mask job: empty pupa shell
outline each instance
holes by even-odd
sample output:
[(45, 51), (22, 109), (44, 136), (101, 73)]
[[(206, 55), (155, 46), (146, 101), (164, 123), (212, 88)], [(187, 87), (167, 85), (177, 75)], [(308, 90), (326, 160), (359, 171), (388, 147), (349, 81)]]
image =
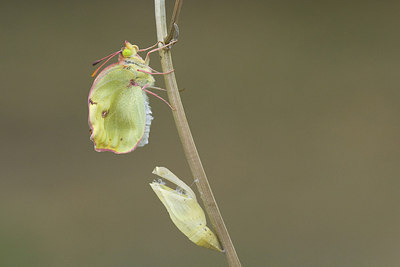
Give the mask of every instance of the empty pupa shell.
[(171, 188), (158, 181), (155, 181), (149, 184), (166, 208), (173, 222), (179, 230), (189, 238), (193, 242), (197, 245), (222, 252), (219, 242), (216, 236), (206, 225), (206, 218), (203, 210), (198, 203), (195, 195), (191, 188), (182, 181), (166, 168), (162, 167), (156, 167), (153, 171), (154, 174), (166, 179), (175, 184), (183, 190), (178, 191)]

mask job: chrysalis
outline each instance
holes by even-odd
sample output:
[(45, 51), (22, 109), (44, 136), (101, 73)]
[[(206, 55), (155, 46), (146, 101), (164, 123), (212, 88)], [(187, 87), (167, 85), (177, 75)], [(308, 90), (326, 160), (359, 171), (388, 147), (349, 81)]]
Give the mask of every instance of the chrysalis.
[(177, 185), (180, 190), (174, 190), (159, 181), (153, 181), (150, 185), (166, 208), (173, 222), (179, 230), (189, 238), (193, 242), (197, 245), (222, 252), (218, 239), (215, 235), (206, 225), (206, 218), (203, 210), (198, 203), (195, 195), (191, 188), (182, 181), (166, 168), (162, 167), (156, 167), (152, 173), (164, 178)]

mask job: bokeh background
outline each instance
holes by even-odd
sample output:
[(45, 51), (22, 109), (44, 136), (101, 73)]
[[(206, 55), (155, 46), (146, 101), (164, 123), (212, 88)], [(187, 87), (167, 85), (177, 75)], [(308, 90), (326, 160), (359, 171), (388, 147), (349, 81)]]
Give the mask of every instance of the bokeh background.
[[(173, 58), (179, 86), (185, 89), (181, 94), (197, 146), (227, 226), (244, 266), (400, 266), (400, 260), (400, 141), (399, 69), (400, 25), (400, 3), (395, 1), (291, 1), (184, 1), (181, 14), (179, 43), (173, 47)], [(155, 178), (150, 172), (156, 166), (166, 166), (190, 184), (192, 180), (168, 106), (155, 98), (149, 97), (154, 114), (149, 144), (127, 155), (95, 152), (89, 139), (87, 97), (92, 81), (92, 62), (120, 48), (125, 38), (144, 48), (156, 42), (153, 1), (42, 1), (2, 1), (0, 12), (1, 41), (0, 158), (0, 267), (38, 266), (42, 267), (175, 266), (227, 266), (222, 254), (195, 246), (174, 227), (166, 211), (148, 184)], [(151, 67), (160, 70), (159, 55), (152, 55)], [(167, 1), (170, 15), (174, 1)], [(157, 84), (164, 88), (163, 79), (159, 77)]]

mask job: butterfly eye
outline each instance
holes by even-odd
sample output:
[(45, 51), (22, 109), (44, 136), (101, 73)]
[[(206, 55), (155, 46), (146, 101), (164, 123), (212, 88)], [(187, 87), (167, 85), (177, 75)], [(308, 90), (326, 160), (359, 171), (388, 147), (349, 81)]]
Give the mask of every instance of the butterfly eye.
[(122, 53), (123, 57), (126, 57), (124, 58), (132, 56), (133, 52), (131, 49), (125, 48)]

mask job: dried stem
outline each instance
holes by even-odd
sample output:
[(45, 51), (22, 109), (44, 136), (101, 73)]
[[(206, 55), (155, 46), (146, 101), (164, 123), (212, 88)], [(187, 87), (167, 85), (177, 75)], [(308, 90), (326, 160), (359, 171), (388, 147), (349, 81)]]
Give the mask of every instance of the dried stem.
[[(241, 266), (240, 262), (223, 220), (209, 184), (199, 156), (189, 127), (180, 97), (174, 72), (169, 74), (164, 75), (167, 92), (170, 103), (174, 108), (172, 111), (177, 128), (178, 133), (182, 143), (186, 158), (194, 178), (199, 180), (196, 184), (207, 213), (210, 220), (225, 251), (229, 266)], [(164, 42), (167, 36), (167, 30), (165, 8), (165, 0), (155, 0), (155, 11), (157, 31), (157, 36), (158, 40)], [(161, 61), (163, 72), (167, 72), (173, 70), (171, 51), (168, 49), (163, 49), (159, 51), (161, 57)], [(177, 0), (175, 6), (173, 19), (171, 25), (177, 21), (182, 1)]]
[(176, 29), (174, 25), (179, 23), (178, 22), (178, 21), (183, 0), (176, 0), (173, 12), (172, 17), (169, 28), (169, 32), (167, 36), (164, 41), (166, 44), (170, 42), (174, 36)]

